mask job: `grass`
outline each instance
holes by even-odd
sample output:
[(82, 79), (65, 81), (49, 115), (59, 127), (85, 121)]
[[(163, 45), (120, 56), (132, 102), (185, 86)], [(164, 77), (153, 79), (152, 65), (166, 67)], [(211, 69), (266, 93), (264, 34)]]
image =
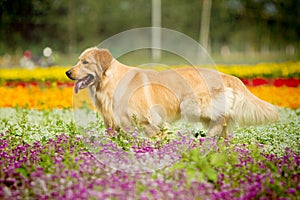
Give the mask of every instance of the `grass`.
[(238, 128), (228, 140), (211, 141), (201, 137), (195, 138), (191, 133), (204, 133), (200, 125), (192, 125), (179, 122), (173, 126), (173, 134), (168, 135), (167, 139), (158, 143), (153, 140), (137, 137), (134, 130), (131, 135), (105, 130), (100, 117), (85, 109), (74, 112), (68, 109), (45, 111), (17, 108), (0, 108), (0, 199), (28, 198), (32, 199), (75, 199), (186, 199), (297, 199), (300, 195), (300, 147), (299, 143), (300, 137), (300, 110), (280, 109), (280, 122), (271, 125), (243, 128)]
[[(31, 144), (36, 141), (52, 139), (55, 135), (63, 133), (70, 136), (71, 135), (78, 136), (82, 135), (85, 130), (93, 131), (97, 134), (103, 135), (108, 134), (109, 130), (105, 130), (103, 122), (98, 114), (86, 108), (74, 110), (70, 109), (53, 109), (49, 111), (43, 110), (41, 111), (33, 109), (15, 108), (0, 108), (0, 131), (4, 132), (8, 131), (16, 136), (20, 136), (24, 142)], [(254, 126), (243, 128), (237, 128), (232, 136), (231, 141), (237, 143), (248, 143), (257, 142), (266, 146), (264, 148), (272, 153), (280, 154), (288, 147), (294, 150), (297, 150), (299, 146), (300, 134), (298, 131), (300, 128), (300, 109), (293, 110), (286, 108), (279, 109), (280, 121), (274, 124), (263, 126)], [(174, 139), (174, 135), (178, 132), (186, 135), (201, 132), (202, 134), (206, 131), (202, 129), (201, 123), (192, 124), (179, 121), (180, 122), (173, 124), (171, 132), (175, 134), (167, 136), (167, 139)], [(130, 136), (126, 139), (133, 140)]]

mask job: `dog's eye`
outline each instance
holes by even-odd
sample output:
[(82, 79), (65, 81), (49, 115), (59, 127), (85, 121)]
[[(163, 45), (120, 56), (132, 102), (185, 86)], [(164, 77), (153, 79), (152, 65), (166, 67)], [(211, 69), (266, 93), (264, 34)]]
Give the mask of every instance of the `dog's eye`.
[(83, 64), (88, 64), (88, 61), (82, 61)]

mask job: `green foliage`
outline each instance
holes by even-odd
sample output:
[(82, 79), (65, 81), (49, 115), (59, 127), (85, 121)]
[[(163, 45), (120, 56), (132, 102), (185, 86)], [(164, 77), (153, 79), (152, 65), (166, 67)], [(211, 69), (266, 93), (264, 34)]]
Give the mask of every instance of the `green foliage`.
[(76, 134), (77, 130), (75, 125), (73, 121), (72, 111), (67, 109), (59, 110), (55, 109), (50, 112), (46, 111), (41, 111), (30, 109), (16, 108), (18, 109), (8, 108), (0, 108), (0, 131), (8, 131), (10, 134), (10, 136), (22, 141), (25, 143), (32, 143), (35, 141), (47, 140), (50, 138), (54, 138), (56, 134), (61, 133)]
[(25, 177), (27, 178), (30, 174), (27, 169), (26, 166), (21, 166), (23, 167), (17, 168), (16, 167), (15, 172), (20, 173)]
[[(37, 1), (31, 0), (19, 1), (1, 1), (0, 6), (0, 31), (0, 54), (19, 49), (24, 50), (29, 47), (37, 54), (41, 55), (41, 49), (49, 45), (58, 52), (75, 52), (80, 51), (88, 46), (97, 45), (102, 41), (120, 32), (139, 27), (151, 27), (151, 1), (141, 0), (122, 1), (112, 0), (108, 3), (104, 1), (87, 0), (61, 1), (41, 0)], [(224, 45), (228, 45), (233, 51), (284, 51), (287, 45), (293, 44), (297, 52), (300, 26), (297, 0), (261, 1), (243, 1), (221, 0), (212, 4), (210, 33), (211, 49), (215, 52), (219, 52)], [(188, 1), (173, 0), (172, 2), (162, 1), (162, 26), (182, 32), (196, 40), (199, 40), (199, 26), (201, 18), (202, 2), (196, 0)]]
[[(186, 170), (188, 185), (190, 185), (194, 181), (203, 181), (205, 180), (211, 182), (216, 182), (218, 179), (218, 170), (216, 169), (224, 168), (228, 169), (232, 169), (237, 162), (237, 157), (238, 157), (237, 153), (233, 151), (232, 147), (224, 147), (224, 141), (218, 141), (217, 143), (212, 145), (209, 152), (202, 152), (202, 143), (198, 148), (192, 149), (186, 152), (181, 160), (173, 165), (170, 169), (171, 173), (177, 170), (181, 170), (185, 169)], [(218, 148), (214, 148), (214, 145), (216, 145)]]

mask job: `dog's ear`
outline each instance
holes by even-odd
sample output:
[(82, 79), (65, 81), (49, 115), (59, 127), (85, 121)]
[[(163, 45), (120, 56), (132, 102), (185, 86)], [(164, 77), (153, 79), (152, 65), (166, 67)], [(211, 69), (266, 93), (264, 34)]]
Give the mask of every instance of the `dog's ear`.
[(113, 59), (113, 58), (110, 52), (106, 49), (98, 49), (96, 52), (95, 57), (99, 66), (101, 67), (103, 72), (105, 72), (111, 64), (111, 63)]

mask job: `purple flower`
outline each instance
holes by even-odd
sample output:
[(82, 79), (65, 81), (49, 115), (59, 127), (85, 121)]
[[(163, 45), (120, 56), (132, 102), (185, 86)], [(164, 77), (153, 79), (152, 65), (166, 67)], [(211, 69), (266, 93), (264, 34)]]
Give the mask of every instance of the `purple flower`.
[(286, 190), (286, 193), (293, 195), (297, 192), (296, 191), (294, 188), (290, 188)]

